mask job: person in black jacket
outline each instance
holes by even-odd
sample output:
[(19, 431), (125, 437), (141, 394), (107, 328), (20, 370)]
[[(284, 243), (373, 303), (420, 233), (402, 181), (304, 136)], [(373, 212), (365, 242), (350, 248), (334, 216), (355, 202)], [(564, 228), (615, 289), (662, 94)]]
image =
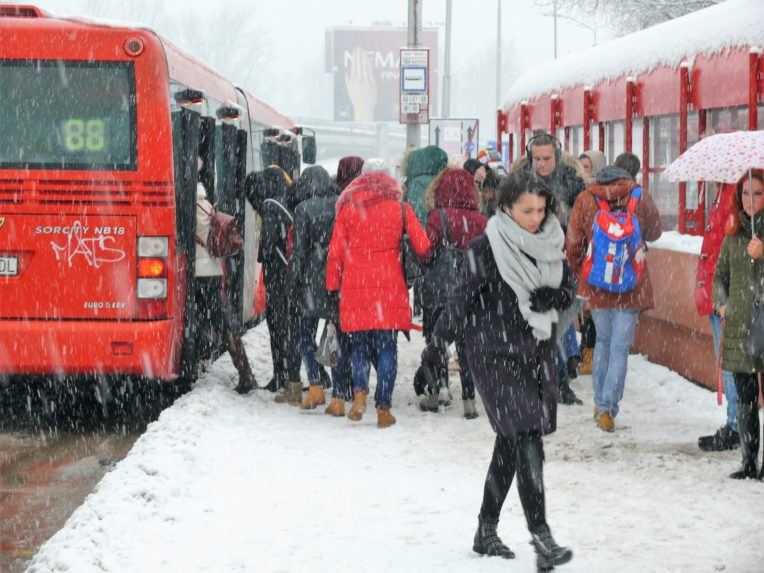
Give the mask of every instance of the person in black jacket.
[(302, 383), (300, 379), (301, 358), (298, 349), (296, 329), (290, 325), (290, 303), (288, 276), (289, 261), (288, 236), (293, 217), (285, 206), (292, 184), (285, 172), (278, 167), (272, 166), (265, 169), (260, 180), (264, 190), (254, 193), (257, 202), (262, 197), (260, 213), (262, 220), (262, 229), (259, 247), (258, 260), (263, 266), (267, 301), (266, 312), (266, 320), (269, 330), (274, 376), (267, 388), (272, 391), (283, 390), (276, 398), (277, 402), (287, 402), (298, 406), (302, 397)]
[(539, 570), (548, 570), (571, 559), (572, 551), (555, 543), (546, 521), (543, 476), (543, 435), (555, 431), (558, 394), (555, 342), (557, 323), (572, 303), (575, 295), (574, 283), (563, 256), (564, 234), (554, 212), (554, 197), (544, 183), (523, 171), (505, 179), (500, 188), (496, 215), (489, 220), (485, 235), (473, 240), (470, 249), (475, 271), (459, 286), (435, 327), (434, 342), (426, 347), (421, 360), (432, 367), (442, 367), (445, 344), (463, 335), (466, 358), (496, 437), (493, 455), (488, 471), (473, 549), (476, 553), (513, 558), (515, 554), (497, 536), (497, 526), (503, 503), (516, 473), (519, 495), (537, 557)]
[[(293, 300), (297, 306), (300, 317), (299, 331), (300, 351), (308, 374), (309, 386), (308, 393), (302, 403), (302, 409), (313, 409), (325, 403), (324, 387), (329, 386), (329, 378), (323, 366), (317, 362), (315, 340), (320, 319), (328, 320), (338, 324), (338, 302), (336, 296), (328, 292), (325, 287), (326, 259), (335, 217), (335, 205), (340, 191), (323, 166), (314, 166), (305, 170), (298, 181), (295, 189), (294, 250), (290, 265), (290, 282)], [(349, 356), (349, 349), (341, 353), (340, 362), (331, 374), (334, 385), (332, 402), (325, 413), (337, 416), (344, 415), (344, 401), (350, 399), (349, 376)], [(341, 343), (345, 341), (345, 336), (339, 335)]]

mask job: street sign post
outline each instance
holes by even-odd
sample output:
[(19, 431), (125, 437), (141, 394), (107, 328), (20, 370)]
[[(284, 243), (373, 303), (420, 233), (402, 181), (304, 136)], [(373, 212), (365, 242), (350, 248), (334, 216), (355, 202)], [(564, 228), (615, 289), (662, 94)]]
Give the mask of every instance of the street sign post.
[(400, 53), (400, 124), (425, 124), (429, 122), (430, 97), (430, 80), (429, 49), (423, 48), (401, 48)]

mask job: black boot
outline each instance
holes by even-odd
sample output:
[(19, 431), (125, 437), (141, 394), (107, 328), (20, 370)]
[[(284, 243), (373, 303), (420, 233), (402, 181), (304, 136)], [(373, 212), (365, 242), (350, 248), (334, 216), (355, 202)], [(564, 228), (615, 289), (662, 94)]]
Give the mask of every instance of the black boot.
[(565, 405), (579, 405), (584, 404), (577, 396), (573, 390), (570, 386), (568, 380), (565, 380), (560, 383), (560, 402)]
[(532, 544), (537, 555), (537, 568), (538, 572), (544, 572), (551, 571), (555, 566), (564, 564), (570, 561), (573, 556), (572, 550), (566, 547), (559, 546), (552, 536), (549, 527), (545, 525), (535, 533), (532, 533)]
[(728, 426), (724, 425), (716, 431), (713, 435), (701, 436), (698, 440), (698, 445), (700, 449), (707, 452), (733, 450), (739, 447), (740, 443), (740, 438), (739, 433)]
[(319, 375), (320, 385), (325, 389), (331, 389), (332, 385), (332, 380), (325, 368), (321, 366), (319, 371)]
[(756, 463), (759, 449), (759, 426), (758, 407), (756, 402), (746, 403), (741, 403), (739, 399), (737, 416), (742, 458), (742, 465), (740, 469), (732, 473), (729, 477), (733, 479), (758, 479), (757, 467)]
[(497, 533), (498, 520), (490, 520), (479, 516), (479, 521), (473, 544), (473, 551), (481, 555), (496, 556), (500, 556), (506, 559), (512, 559), (516, 557), (513, 551), (501, 541)]

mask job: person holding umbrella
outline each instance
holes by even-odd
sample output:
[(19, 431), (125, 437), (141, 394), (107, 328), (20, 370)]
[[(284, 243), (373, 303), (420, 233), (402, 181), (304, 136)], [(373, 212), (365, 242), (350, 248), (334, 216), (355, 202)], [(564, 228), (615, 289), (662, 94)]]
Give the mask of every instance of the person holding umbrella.
[(703, 180), (737, 184), (733, 209), (734, 214), (725, 230), (725, 236), (715, 271), (713, 295), (714, 311), (722, 318), (721, 369), (733, 372), (737, 396), (737, 419), (742, 461), (741, 468), (729, 475), (734, 479), (762, 479), (764, 472), (757, 473), (759, 442), (759, 424), (757, 404), (761, 374), (764, 368), (764, 250), (764, 131), (739, 131), (706, 137), (687, 150), (663, 172), (669, 181), (686, 181)]
[(742, 467), (729, 476), (734, 479), (762, 479), (764, 471), (757, 474), (757, 463), (759, 446), (758, 383), (764, 368), (764, 355), (750, 352), (749, 343), (751, 336), (764, 336), (759, 332), (752, 332), (754, 325), (753, 308), (764, 296), (764, 207), (764, 172), (753, 169), (739, 184), (735, 199), (737, 213), (728, 229), (722, 247), (714, 278), (714, 303), (717, 313), (723, 318), (722, 369), (733, 372), (738, 397), (737, 408), (737, 419), (742, 458)]

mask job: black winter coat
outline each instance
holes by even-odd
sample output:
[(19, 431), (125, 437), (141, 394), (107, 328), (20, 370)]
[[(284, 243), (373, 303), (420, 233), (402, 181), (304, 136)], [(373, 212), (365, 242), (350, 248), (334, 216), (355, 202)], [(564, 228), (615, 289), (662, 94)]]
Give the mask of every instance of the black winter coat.
[[(487, 237), (483, 235), (474, 240), (470, 247), (476, 270), (468, 282), (461, 286), (436, 325), (434, 335), (440, 341), (451, 341), (462, 335), (464, 341), (466, 358), (493, 429), (500, 435), (509, 437), (528, 432), (552, 433), (556, 428), (556, 411), (559, 392), (556, 363), (556, 333), (547, 341), (537, 341), (520, 311), (515, 293), (502, 279)], [(575, 295), (575, 283), (565, 264), (561, 288), (561, 310), (571, 305)]]
[(291, 213), (286, 212), (278, 205), (266, 199), (273, 199), (284, 207), (288, 191), (281, 172), (274, 168), (268, 168), (263, 172), (264, 190), (261, 195), (264, 199), (260, 206), (260, 213), (262, 220), (262, 225), (258, 256), (258, 262), (262, 263), (264, 267), (265, 285), (268, 296), (287, 296), (288, 261), (287, 240), (289, 229), (292, 224)]
[(335, 204), (338, 197), (333, 193), (326, 196), (318, 196), (301, 202), (295, 211), (294, 234), (295, 247), (290, 269), (291, 282), (303, 316), (338, 320), (337, 299), (326, 290), (326, 262), (329, 244), (331, 239), (335, 216)]

